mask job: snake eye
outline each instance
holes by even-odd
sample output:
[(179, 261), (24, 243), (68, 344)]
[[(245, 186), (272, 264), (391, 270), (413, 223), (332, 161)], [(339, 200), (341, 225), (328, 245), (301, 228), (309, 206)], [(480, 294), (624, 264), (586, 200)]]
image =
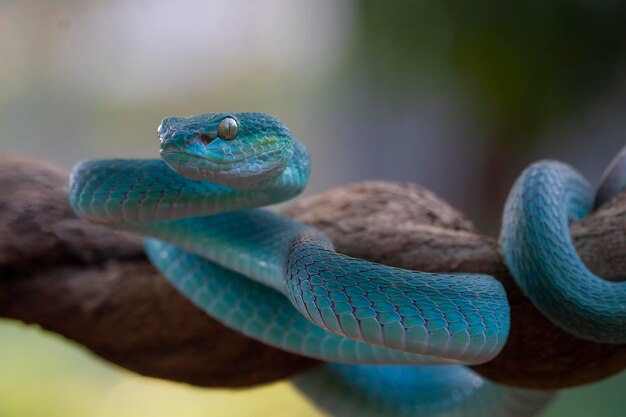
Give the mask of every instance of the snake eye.
[(217, 133), (220, 138), (224, 140), (230, 140), (235, 139), (238, 133), (238, 125), (236, 119), (229, 117), (225, 117), (219, 124)]

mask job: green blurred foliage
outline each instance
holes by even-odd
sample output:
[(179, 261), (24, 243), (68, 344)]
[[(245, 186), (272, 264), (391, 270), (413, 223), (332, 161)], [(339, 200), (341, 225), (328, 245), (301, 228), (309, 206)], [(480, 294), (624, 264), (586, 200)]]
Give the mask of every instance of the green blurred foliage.
[(512, 140), (527, 137), (550, 122), (574, 111), (589, 98), (608, 86), (626, 67), (626, 1), (557, 0), (513, 2), (490, 0), (467, 2), (453, 0), (380, 2), (375, 0), (361, 0), (357, 15), (358, 33), (355, 37), (358, 65), (367, 65), (376, 77), (383, 79), (396, 88), (403, 88), (417, 78), (426, 78), (430, 84), (436, 80), (443, 84), (453, 83), (468, 92), (478, 111), (494, 131), (493, 140)]

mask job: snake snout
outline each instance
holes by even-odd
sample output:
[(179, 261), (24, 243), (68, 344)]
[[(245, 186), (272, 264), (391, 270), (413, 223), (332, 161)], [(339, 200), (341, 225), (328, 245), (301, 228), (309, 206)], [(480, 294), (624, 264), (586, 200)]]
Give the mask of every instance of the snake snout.
[(166, 138), (161, 140), (161, 147), (159, 152), (162, 157), (172, 153), (178, 153), (183, 152), (183, 150), (180, 145), (180, 144), (175, 141), (169, 140)]

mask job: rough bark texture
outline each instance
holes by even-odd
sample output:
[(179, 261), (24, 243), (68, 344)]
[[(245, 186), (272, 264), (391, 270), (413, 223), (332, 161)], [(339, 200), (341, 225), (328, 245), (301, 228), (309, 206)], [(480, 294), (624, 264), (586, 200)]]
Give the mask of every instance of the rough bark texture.
[[(138, 238), (78, 220), (68, 206), (66, 194), (67, 173), (32, 158), (0, 157), (0, 316), (35, 324), (68, 337), (110, 361), (141, 374), (206, 386), (244, 387), (285, 378), (319, 363), (271, 348), (228, 329), (203, 314), (172, 289), (158, 274), (145, 258)], [(404, 268), (431, 271), (481, 272), (494, 275), (505, 284), (512, 309), (512, 331), (505, 349), (494, 361), (473, 368), (493, 380), (517, 386), (548, 389), (572, 386), (597, 381), (626, 367), (626, 345), (605, 345), (580, 340), (558, 329), (540, 314), (514, 283), (503, 264), (495, 239), (478, 234), (473, 225), (458, 212), (429, 192), (415, 185), (384, 182), (366, 182), (335, 189), (319, 195), (303, 199), (286, 209), (285, 214), (320, 228), (332, 238), (338, 251), (353, 256)], [(621, 279), (626, 271), (626, 194), (622, 194), (581, 222), (571, 225), (572, 236), (583, 259), (597, 274), (615, 280)]]

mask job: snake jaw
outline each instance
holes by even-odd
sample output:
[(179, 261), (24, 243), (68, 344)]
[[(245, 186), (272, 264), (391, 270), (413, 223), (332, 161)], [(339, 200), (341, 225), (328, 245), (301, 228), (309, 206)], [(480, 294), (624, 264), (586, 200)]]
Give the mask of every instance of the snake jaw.
[(268, 151), (258, 155), (257, 162), (251, 163), (249, 159), (242, 159), (233, 161), (215, 160), (202, 155), (194, 154), (178, 149), (167, 149), (161, 151), (163, 161), (174, 171), (187, 178), (200, 181), (207, 181), (230, 186), (237, 189), (247, 189), (260, 188), (272, 182), (285, 170), (289, 160), (285, 160), (280, 164), (272, 163), (268, 164), (260, 161), (266, 159), (271, 160), (273, 156), (280, 151)]

